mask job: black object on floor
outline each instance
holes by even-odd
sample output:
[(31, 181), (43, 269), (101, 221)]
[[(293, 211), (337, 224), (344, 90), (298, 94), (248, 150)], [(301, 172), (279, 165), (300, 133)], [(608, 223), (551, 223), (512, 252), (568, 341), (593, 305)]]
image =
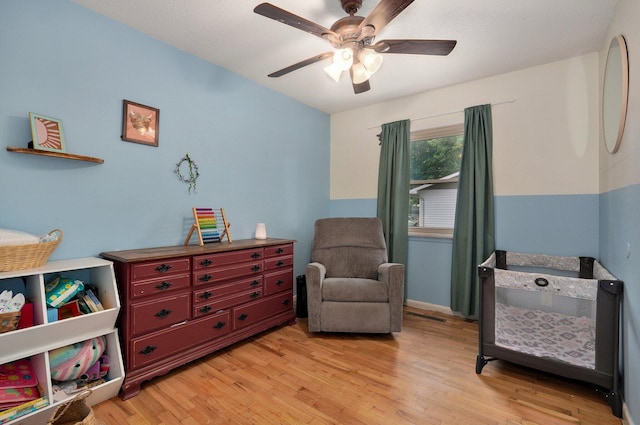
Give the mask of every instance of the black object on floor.
[(306, 275), (299, 275), (296, 279), (296, 316), (300, 318), (305, 318), (308, 316), (307, 303)]

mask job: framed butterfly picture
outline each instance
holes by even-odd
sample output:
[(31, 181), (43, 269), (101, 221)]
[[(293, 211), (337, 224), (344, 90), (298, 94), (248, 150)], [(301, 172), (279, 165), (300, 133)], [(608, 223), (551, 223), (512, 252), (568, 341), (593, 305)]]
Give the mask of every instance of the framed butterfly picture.
[(29, 112), (30, 124), (31, 128), (33, 149), (56, 152), (67, 153), (66, 145), (62, 123), (60, 120), (31, 112)]
[(123, 103), (122, 132), (121, 140), (125, 141), (149, 145), (157, 147), (159, 140), (159, 123), (160, 109), (133, 102), (125, 99)]

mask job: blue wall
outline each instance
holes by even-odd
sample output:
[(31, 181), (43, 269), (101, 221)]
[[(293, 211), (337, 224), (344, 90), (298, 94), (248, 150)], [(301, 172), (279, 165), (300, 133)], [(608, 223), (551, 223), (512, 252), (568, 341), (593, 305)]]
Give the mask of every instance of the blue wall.
[[(225, 207), (233, 239), (252, 238), (256, 222), (266, 222), (269, 236), (297, 239), (296, 251), (296, 273), (302, 273), (309, 253), (314, 219), (329, 215), (329, 116), (251, 82), (65, 0), (13, 0), (0, 2), (0, 161), (0, 228), (18, 229), (41, 235), (56, 227), (64, 231), (63, 241), (51, 259), (98, 255), (101, 251), (181, 244), (192, 222), (192, 206)], [(99, 164), (8, 153), (5, 146), (25, 147), (31, 139), (28, 112), (34, 112), (62, 120), (69, 152), (102, 158), (105, 164)], [(160, 109), (159, 147), (120, 141), (123, 98)], [(196, 194), (188, 194), (188, 185), (179, 181), (173, 169), (187, 151), (200, 168)]]
[[(640, 406), (640, 382), (637, 378), (640, 374), (640, 362), (629, 359), (637, 359), (640, 345), (640, 330), (637, 326), (640, 321), (638, 306), (640, 305), (640, 287), (638, 283), (640, 272), (640, 228), (638, 214), (638, 206), (640, 206), (640, 185), (634, 185), (605, 193), (600, 196), (600, 235), (601, 261), (617, 278), (624, 281), (624, 289), (622, 313), (622, 346), (624, 363), (625, 391), (623, 395), (627, 406), (632, 411)], [(633, 417), (638, 417), (635, 411)]]
[[(591, 256), (598, 257), (599, 230), (598, 226), (599, 212), (599, 195), (565, 195), (535, 196), (495, 196), (496, 236), (496, 248), (510, 251), (570, 256)], [(449, 308), (450, 304), (451, 257), (452, 239), (413, 237), (409, 237), (406, 296), (408, 300)], [(331, 202), (330, 212), (332, 216), (376, 216), (376, 200), (335, 200)]]

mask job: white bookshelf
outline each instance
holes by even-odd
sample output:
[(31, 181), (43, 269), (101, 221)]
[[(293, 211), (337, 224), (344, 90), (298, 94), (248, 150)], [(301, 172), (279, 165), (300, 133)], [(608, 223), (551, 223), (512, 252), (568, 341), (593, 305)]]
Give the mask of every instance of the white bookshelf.
[[(113, 397), (117, 396), (124, 378), (124, 371), (118, 335), (115, 324), (120, 308), (120, 304), (113, 266), (110, 261), (94, 257), (52, 261), (41, 267), (9, 272), (0, 272), (0, 289), (8, 279), (21, 279), (24, 283), (26, 292), (25, 296), (33, 303), (34, 326), (27, 328), (0, 334), (0, 364), (24, 358), (30, 359), (42, 391), (41, 396), (49, 397), (49, 406), (16, 419), (7, 423), (13, 425), (39, 425), (47, 423), (59, 406), (67, 400), (54, 401), (52, 383), (50, 378), (49, 355), (50, 350), (99, 336), (105, 336), (107, 343), (106, 353), (109, 357), (109, 371), (106, 377), (107, 382), (94, 387), (87, 403), (93, 405)], [(52, 322), (48, 322), (45, 298), (45, 285), (54, 274), (78, 279), (97, 288), (99, 299), (106, 310)]]

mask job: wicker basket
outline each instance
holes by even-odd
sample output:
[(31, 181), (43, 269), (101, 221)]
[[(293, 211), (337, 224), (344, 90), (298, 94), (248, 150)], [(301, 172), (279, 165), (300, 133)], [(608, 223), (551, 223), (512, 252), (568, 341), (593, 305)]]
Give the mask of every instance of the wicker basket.
[(50, 256), (62, 240), (62, 231), (59, 229), (54, 229), (47, 235), (58, 234), (58, 239), (48, 242), (43, 242), (32, 244), (0, 246), (0, 272), (7, 271), (12, 271), (39, 267), (45, 264)]
[(15, 312), (0, 313), (0, 333), (10, 332), (17, 329), (21, 315), (21, 311)]
[(48, 425), (98, 425), (103, 423), (97, 421), (92, 408), (87, 404), (86, 399), (92, 393), (89, 389), (78, 394), (74, 398), (58, 407), (53, 416), (48, 423)]

